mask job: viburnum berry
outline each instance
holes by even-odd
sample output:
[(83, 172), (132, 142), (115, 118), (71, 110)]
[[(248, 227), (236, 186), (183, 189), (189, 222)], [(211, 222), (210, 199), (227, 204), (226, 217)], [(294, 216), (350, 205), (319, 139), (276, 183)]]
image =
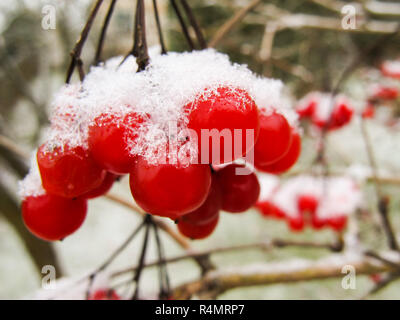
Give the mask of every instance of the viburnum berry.
[[(250, 169), (242, 165), (234, 164), (230, 164), (215, 173), (217, 177), (221, 190), (222, 196), (222, 209), (227, 212), (236, 213), (242, 212), (247, 210), (255, 204), (258, 199), (260, 192), (260, 187), (258, 179), (254, 172), (250, 172)], [(247, 172), (237, 173), (235, 169), (240, 169)]]
[(303, 230), (305, 225), (304, 220), (302, 216), (303, 215), (299, 215), (295, 217), (289, 217), (289, 228), (293, 231), (301, 231)]
[(316, 210), (318, 205), (318, 201), (317, 198), (311, 195), (302, 195), (298, 197), (297, 202), (298, 208), (301, 213), (309, 212), (310, 213), (314, 213)]
[(337, 231), (341, 231), (346, 226), (347, 222), (347, 217), (343, 215), (338, 215), (329, 219), (328, 218), (327, 224), (333, 229)]
[(276, 174), (280, 174), (288, 170), (295, 164), (298, 159), (300, 155), (301, 149), (301, 138), (298, 132), (292, 129), (292, 142), (287, 153), (283, 157), (277, 161), (271, 164), (267, 165), (263, 165), (255, 164), (255, 166), (258, 170), (270, 173)]
[(207, 223), (199, 225), (184, 221), (184, 220), (179, 222), (177, 226), (178, 226), (178, 230), (184, 235), (189, 238), (198, 240), (199, 239), (203, 239), (207, 237), (212, 234), (212, 233), (215, 229), (218, 223), (219, 219), (219, 213), (217, 213), (216, 218), (215, 216), (212, 220)]
[(118, 177), (119, 176), (112, 173), (108, 172), (107, 173), (103, 181), (100, 186), (86, 193), (81, 196), (87, 199), (91, 199), (99, 197), (107, 193), (112, 187), (115, 181)]
[(284, 156), (289, 149), (292, 139), (291, 128), (285, 117), (278, 113), (274, 112), (268, 115), (260, 114), (260, 132), (254, 148), (254, 160), (256, 164), (265, 165), (271, 164)]
[(375, 109), (373, 104), (369, 103), (367, 103), (367, 104), (363, 111), (362, 112), (362, 118), (366, 119), (373, 118), (375, 114)]
[[(245, 155), (250, 150), (253, 148), (259, 133), (259, 121), (258, 108), (253, 100), (246, 91), (238, 88), (226, 87), (219, 87), (214, 91), (202, 93), (194, 102), (188, 104), (184, 107), (184, 111), (188, 114), (188, 128), (196, 132), (198, 141), (199, 163), (210, 163), (217, 164), (230, 162)], [(213, 145), (216, 141), (220, 141), (220, 156), (213, 152)], [(246, 130), (252, 130), (254, 139), (252, 144), (246, 138)], [(241, 134), (241, 146), (239, 149), (239, 138), (235, 136), (235, 131)], [(210, 135), (205, 135), (202, 139), (202, 132), (207, 133), (203, 130), (210, 130)], [(231, 139), (222, 138), (224, 135), (224, 131), (229, 134)], [(217, 135), (213, 134), (213, 129), (217, 129)], [(202, 154), (209, 156), (204, 160)], [(213, 140), (211, 136), (215, 137)]]
[(341, 127), (348, 123), (352, 118), (354, 111), (350, 106), (344, 103), (343, 103), (336, 105), (333, 111), (331, 116), (331, 120), (329, 124), (329, 128), (332, 129), (336, 129)]
[(222, 205), (221, 192), (219, 184), (214, 174), (212, 177), (212, 181), (209, 193), (204, 203), (197, 209), (185, 215), (180, 218), (178, 224), (183, 222), (187, 224), (200, 225), (208, 224), (209, 223), (216, 218)]
[(121, 297), (117, 294), (115, 290), (111, 289), (101, 289), (97, 290), (92, 294), (88, 297), (88, 300), (121, 300)]
[(399, 92), (397, 88), (396, 87), (382, 86), (378, 86), (375, 91), (370, 98), (370, 99), (375, 100), (395, 100), (399, 96)]
[(397, 79), (400, 79), (400, 60), (388, 60), (384, 62), (383, 62), (380, 69), (381, 69), (382, 74), (385, 76)]
[(279, 208), (270, 201), (265, 201), (265, 200), (256, 203), (256, 207), (260, 210), (262, 215), (266, 217), (268, 216), (273, 217), (279, 219), (284, 218), (286, 217), (286, 213)]
[(116, 174), (125, 174), (129, 172), (135, 159), (135, 157), (130, 154), (128, 147), (134, 143), (138, 136), (137, 129), (144, 121), (143, 117), (140, 116), (134, 112), (131, 112), (121, 117), (110, 114), (103, 114), (95, 118), (94, 122), (89, 128), (88, 138), (89, 150), (93, 158), (105, 169)]
[(147, 212), (151, 214), (168, 217), (175, 220), (185, 214), (197, 209), (203, 204), (209, 193), (211, 182), (211, 171), (209, 165), (201, 164), (190, 164), (185, 166), (180, 164), (156, 163), (149, 163), (145, 158), (139, 157), (134, 164), (130, 173), (130, 186), (133, 197), (140, 207)]
[(42, 145), (37, 152), (37, 161), (42, 181), (43, 188), (49, 193), (69, 198), (73, 198), (86, 193), (100, 186), (105, 176), (106, 171), (99, 167), (86, 150), (79, 146), (71, 148), (67, 145), (62, 148), (58, 146), (48, 151), (46, 146)]
[(30, 196), (23, 200), (22, 205), (22, 217), (27, 228), (35, 235), (41, 239), (51, 241), (56, 240), (60, 240), (73, 233), (81, 226), (85, 219), (87, 211), (87, 200), (81, 198), (71, 199), (49, 194), (45, 194), (38, 196)]

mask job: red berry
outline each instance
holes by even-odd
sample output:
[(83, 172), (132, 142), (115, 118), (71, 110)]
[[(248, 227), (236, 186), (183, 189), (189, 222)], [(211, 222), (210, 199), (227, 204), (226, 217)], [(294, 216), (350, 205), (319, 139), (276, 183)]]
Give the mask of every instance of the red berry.
[(289, 220), (289, 226), (292, 231), (302, 231), (304, 228), (304, 221), (302, 216), (298, 216), (296, 217), (290, 217)]
[(296, 111), (301, 119), (311, 117), (314, 113), (317, 103), (315, 100), (313, 100), (304, 106), (298, 106), (296, 109)]
[(212, 220), (206, 224), (198, 225), (186, 222), (187, 221), (180, 221), (177, 226), (178, 226), (178, 230), (184, 235), (189, 238), (194, 239), (203, 239), (207, 237), (212, 234), (212, 233), (215, 229), (218, 223), (219, 219), (219, 212), (216, 217)]
[(317, 200), (314, 196), (310, 195), (301, 195), (300, 197), (299, 195), (297, 202), (298, 208), (301, 213), (309, 212), (310, 213), (315, 213), (316, 210), (318, 205), (318, 201)]
[(320, 219), (315, 213), (313, 215), (312, 213), (311, 224), (314, 229), (320, 229), (327, 225), (327, 221), (325, 220)]
[(111, 114), (103, 114), (97, 117), (89, 128), (88, 142), (89, 146), (89, 150), (92, 156), (102, 167), (115, 174), (125, 174), (129, 172), (134, 161), (134, 157), (130, 153), (129, 149), (137, 138), (137, 131), (139, 126), (144, 121), (142, 117), (133, 112), (126, 115), (121, 118)]
[(174, 220), (187, 213), (195, 210), (203, 204), (209, 193), (211, 182), (211, 171), (209, 165), (195, 164), (191, 164), (186, 166), (170, 164), (151, 164), (140, 156), (133, 166), (130, 175), (130, 186), (133, 197), (140, 207), (147, 212), (151, 214), (168, 217)]
[(217, 180), (215, 176), (213, 176), (211, 185), (209, 193), (207, 198), (203, 204), (197, 209), (183, 216), (179, 219), (179, 223), (184, 222), (188, 224), (198, 225), (196, 226), (208, 224), (214, 220), (218, 214), (222, 204), (221, 193), (219, 185)]
[(399, 89), (398, 91), (396, 87), (386, 87), (380, 86), (382, 87), (378, 87), (376, 91), (373, 93), (372, 98), (372, 99), (389, 100), (396, 100), (399, 95)]
[(115, 290), (111, 289), (99, 289), (89, 296), (88, 300), (121, 300), (120, 296), (117, 294)]
[(268, 173), (279, 174), (284, 172), (288, 170), (295, 164), (298, 159), (300, 155), (301, 149), (301, 140), (300, 136), (297, 132), (293, 131), (292, 134), (293, 138), (288, 153), (280, 159), (272, 164), (263, 166), (255, 164), (255, 167), (260, 170)]
[(263, 165), (268, 165), (282, 158), (288, 151), (292, 140), (291, 127), (284, 116), (275, 112), (269, 115), (260, 114), (260, 133), (254, 148), (254, 160), (256, 164)]
[(84, 198), (69, 199), (49, 194), (39, 196), (35, 197), (31, 196), (26, 198), (22, 203), (22, 214), (25, 225), (34, 235), (44, 240), (60, 240), (76, 231), (82, 224), (85, 219), (87, 211), (87, 202)]
[[(192, 129), (196, 132), (198, 140), (198, 147), (200, 163), (211, 163), (216, 164), (230, 162), (244, 155), (253, 148), (259, 132), (259, 119), (257, 106), (247, 92), (238, 88), (220, 87), (210, 94), (206, 92), (201, 95), (193, 102), (185, 106), (184, 109), (188, 114), (188, 128)], [(209, 130), (216, 129), (219, 135), (215, 135), (215, 139), (211, 139), (207, 134), (202, 140), (202, 131), (205, 132), (204, 128)], [(253, 130), (254, 136), (254, 144), (246, 142), (246, 129)], [(217, 152), (213, 152), (213, 145), (215, 146), (216, 142), (220, 142), (220, 154), (218, 158)], [(224, 136), (224, 128), (226, 133), (230, 135), (231, 140), (220, 139), (220, 135)], [(241, 133), (241, 140), (235, 137), (235, 132)], [(205, 157), (206, 153), (210, 156)], [(227, 149), (226, 153), (223, 151)]]
[[(219, 185), (220, 185), (222, 194), (222, 210), (233, 213), (237, 213), (245, 211), (252, 207), (258, 199), (260, 192), (260, 185), (257, 176), (247, 168), (242, 165), (235, 164), (231, 164), (215, 173), (217, 177)], [(246, 174), (236, 174), (236, 168), (247, 171)]]
[(339, 216), (331, 218), (326, 222), (331, 226), (331, 228), (337, 231), (341, 231), (346, 226), (347, 222), (347, 217), (342, 215), (343, 216)]
[(333, 111), (331, 116), (332, 118), (330, 124), (330, 129), (336, 129), (341, 127), (348, 123), (352, 118), (354, 111), (351, 107), (344, 103), (340, 103), (342, 104), (337, 105)]
[(90, 191), (100, 186), (105, 176), (106, 172), (95, 163), (88, 153), (81, 147), (70, 148), (67, 144), (64, 148), (57, 147), (49, 151), (44, 144), (38, 149), (37, 156), (37, 160), (44, 189), (49, 193), (69, 198), (74, 198)]
[(362, 117), (365, 119), (369, 118), (373, 118), (375, 114), (375, 109), (373, 105), (373, 104), (368, 103), (367, 105), (362, 112)]
[(87, 199), (91, 199), (102, 196), (103, 195), (107, 193), (112, 187), (115, 181), (118, 176), (109, 172), (108, 171), (103, 181), (100, 186), (92, 190), (87, 193), (81, 196)]

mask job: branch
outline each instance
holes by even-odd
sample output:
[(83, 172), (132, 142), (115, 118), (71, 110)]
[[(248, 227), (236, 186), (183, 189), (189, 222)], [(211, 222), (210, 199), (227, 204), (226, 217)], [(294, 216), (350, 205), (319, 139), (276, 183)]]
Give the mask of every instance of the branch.
[[(334, 278), (344, 276), (341, 269), (346, 265), (350, 265), (355, 268), (357, 275), (364, 274), (371, 274), (390, 271), (395, 271), (393, 267), (373, 259), (359, 255), (340, 254), (314, 261), (297, 259), (289, 261), (267, 264), (263, 264), (251, 265), (243, 267), (233, 267), (229, 269), (217, 270), (209, 272), (204, 278), (178, 286), (173, 292), (174, 299), (188, 299), (194, 296), (204, 298), (217, 296), (229, 290), (242, 287), (265, 285), (280, 283), (291, 283), (295, 282)], [(400, 257), (392, 252), (387, 253), (396, 257), (396, 262), (400, 262)]]
[(82, 64), (80, 57), (82, 50), (92, 26), (95, 18), (101, 5), (104, 0), (97, 0), (89, 15), (88, 19), (81, 33), (79, 38), (71, 52), (71, 60), (70, 64), (68, 68), (66, 79), (66, 83), (69, 83), (73, 72), (76, 66), (80, 67), (80, 77), (82, 77), (82, 71), (83, 73)]
[(101, 31), (97, 47), (95, 56), (95, 60), (94, 64), (96, 65), (100, 63), (101, 59), (101, 55), (103, 48), (105, 38), (108, 26), (112, 16), (114, 9), (117, 0), (111, 0), (111, 2), (106, 15)]
[(209, 47), (211, 48), (216, 47), (227, 34), (245, 17), (248, 12), (249, 12), (262, 2), (262, 0), (253, 0), (245, 7), (244, 7), (237, 12), (234, 16), (222, 25), (216, 32), (212, 38), (209, 43)]

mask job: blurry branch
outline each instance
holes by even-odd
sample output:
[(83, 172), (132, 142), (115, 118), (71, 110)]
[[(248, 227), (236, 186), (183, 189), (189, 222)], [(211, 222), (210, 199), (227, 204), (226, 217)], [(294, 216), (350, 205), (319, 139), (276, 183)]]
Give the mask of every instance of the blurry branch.
[(61, 277), (63, 275), (63, 271), (56, 255), (55, 251), (50, 243), (40, 240), (28, 232), (24, 224), (21, 217), (20, 207), (17, 202), (7, 190), (7, 188), (0, 183), (0, 200), (1, 206), (0, 210), (3, 215), (20, 237), (38, 272), (40, 274), (43, 266), (48, 265), (53, 265), (57, 271), (57, 277)]
[[(168, 234), (180, 247), (188, 251), (191, 251), (191, 246), (187, 239), (175, 231), (164, 221), (158, 218), (154, 217), (153, 220), (156, 225), (162, 230)], [(145, 212), (134, 204), (120, 197), (108, 193), (105, 197), (117, 203), (130, 209), (143, 216), (145, 216)], [(201, 268), (203, 272), (204, 272), (215, 267), (211, 263), (208, 258), (204, 259), (200, 257), (195, 257), (195, 259)]]
[(348, 2), (336, 0), (308, 0), (314, 3), (334, 12), (341, 13), (342, 8), (347, 5), (353, 6), (358, 14), (365, 14), (365, 12), (376, 15), (388, 15), (393, 16), (400, 15), (400, 4), (393, 2), (371, 1), (364, 1), (363, 3), (353, 2)]
[(261, 0), (253, 0), (245, 7), (244, 7), (237, 12), (234, 16), (222, 25), (216, 32), (209, 42), (209, 47), (211, 48), (216, 47), (227, 34), (244, 18), (247, 13), (253, 9), (263, 1)]
[(104, 0), (97, 0), (91, 11), (84, 27), (81, 33), (79, 38), (71, 52), (71, 61), (68, 69), (65, 83), (69, 83), (75, 67), (78, 67), (78, 69), (81, 80), (83, 79), (83, 65), (82, 61), (80, 57), (83, 47), (86, 41), (92, 26), (95, 18), (101, 5)]
[(362, 297), (361, 298), (361, 299), (365, 299), (374, 294), (375, 294), (380, 291), (387, 287), (388, 285), (397, 280), (400, 278), (400, 272), (394, 272), (392, 273), (386, 274), (375, 286)]
[(108, 26), (112, 16), (117, 0), (111, 0), (110, 4), (105, 17), (100, 34), (96, 51), (94, 64), (96, 65), (100, 63), (101, 61), (101, 56), (103, 48), (105, 38)]
[[(296, 260), (286, 261), (268, 264), (262, 264), (234, 267), (227, 269), (211, 271), (201, 279), (178, 286), (173, 292), (174, 299), (188, 299), (194, 296), (197, 296), (203, 299), (216, 297), (221, 294), (229, 290), (242, 287), (265, 285), (280, 283), (287, 283), (343, 277), (342, 268), (348, 264), (354, 267), (357, 275), (366, 274), (372, 274), (397, 270), (392, 266), (380, 262), (375, 259), (358, 255), (341, 254), (314, 261), (304, 260)], [(396, 263), (400, 263), (400, 258), (396, 254)], [(393, 251), (386, 254), (394, 255)]]
[[(174, 257), (168, 258), (163, 261), (166, 263), (172, 263), (184, 260), (205, 257), (214, 254), (236, 251), (250, 250), (255, 249), (260, 249), (264, 251), (269, 251), (275, 248), (293, 247), (297, 247), (315, 249), (315, 248), (326, 249), (335, 252), (340, 251), (341, 247), (340, 243), (321, 243), (306, 241), (296, 241), (280, 239), (273, 239), (271, 240), (247, 244), (212, 248), (207, 250), (194, 252), (190, 252), (180, 255)], [(135, 271), (137, 267), (136, 266), (117, 271), (111, 275), (114, 277), (121, 275), (126, 273)], [(144, 264), (144, 267), (152, 267), (157, 265), (159, 262), (159, 260)]]
[(380, 186), (380, 182), (378, 179), (378, 170), (377, 165), (368, 133), (366, 127), (364, 119), (361, 119), (361, 129), (362, 135), (366, 148), (368, 160), (372, 171), (372, 176), (374, 184), (377, 197), (378, 205), (378, 211), (380, 214), (383, 228), (388, 240), (389, 247), (394, 250), (400, 250), (395, 233), (393, 229), (388, 215), (389, 213), (389, 198), (383, 195)]
[(281, 9), (271, 4), (269, 4), (264, 6), (259, 12), (270, 19), (274, 20), (278, 25), (278, 31), (289, 29), (302, 29), (306, 28), (337, 31), (344, 32), (367, 33), (383, 34), (392, 33), (397, 30), (398, 22), (388, 21), (373, 20), (357, 21), (356, 29), (344, 29), (342, 26), (342, 18), (324, 17), (315, 15), (298, 13), (292, 13)]

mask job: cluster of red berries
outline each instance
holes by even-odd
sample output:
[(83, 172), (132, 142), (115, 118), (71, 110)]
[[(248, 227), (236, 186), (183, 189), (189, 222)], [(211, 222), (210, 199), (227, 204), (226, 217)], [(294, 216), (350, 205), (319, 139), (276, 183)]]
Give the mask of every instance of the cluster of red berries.
[(328, 130), (335, 130), (344, 126), (350, 122), (354, 113), (354, 109), (343, 95), (332, 98), (330, 94), (326, 94), (318, 92), (311, 92), (301, 99), (296, 109), (300, 119), (310, 119), (312, 124), (316, 127), (321, 129), (325, 128)]
[(387, 77), (396, 79), (400, 79), (400, 59), (396, 60), (388, 60), (382, 63), (380, 68), (383, 75)]
[(379, 85), (373, 89), (372, 94), (368, 97), (366, 105), (362, 113), (362, 118), (373, 118), (375, 114), (375, 110), (378, 104), (385, 102), (390, 102), (396, 100), (399, 96), (399, 92), (398, 88), (394, 86), (384, 85)]
[(230, 165), (212, 174), (210, 166), (233, 161), (245, 155), (254, 148), (255, 164), (256, 168), (271, 173), (280, 173), (290, 168), (296, 161), (300, 152), (300, 137), (297, 131), (291, 127), (284, 116), (274, 111), (268, 114), (260, 113), (251, 96), (240, 89), (222, 87), (206, 99), (198, 99), (184, 108), (188, 114), (188, 128), (199, 132), (203, 129), (229, 129), (232, 133), (238, 129), (244, 130), (251, 129), (255, 134), (255, 144), (250, 144), (243, 140), (241, 144), (242, 148), (236, 155), (226, 157), (225, 149), (235, 150), (235, 140), (221, 142), (220, 150), (224, 157), (216, 163), (211, 142), (198, 141), (199, 155), (205, 145), (210, 147), (210, 164), (197, 163), (189, 164), (172, 163), (167, 156), (167, 162), (152, 162), (140, 155), (133, 155), (128, 151), (135, 142), (138, 134), (137, 128), (147, 120), (133, 112), (120, 117), (109, 114), (102, 114), (94, 119), (93, 123), (89, 128), (87, 150), (80, 146), (71, 147), (67, 144), (53, 147), (48, 143), (41, 146), (37, 152), (37, 161), (45, 194), (24, 199), (22, 208), (25, 225), (38, 237), (48, 240), (59, 240), (74, 232), (83, 223), (87, 209), (87, 200), (101, 195), (108, 191), (118, 176), (129, 173), (131, 191), (134, 199), (142, 209), (151, 214), (179, 220), (178, 227), (183, 234), (195, 239), (202, 238), (210, 234), (217, 224), (219, 209), (231, 212), (242, 212), (251, 207), (257, 200), (259, 188), (256, 176), (252, 173), (245, 175), (235, 175), (236, 165)]
[[(346, 226), (348, 215), (354, 211), (360, 203), (360, 192), (352, 180), (345, 178), (329, 178), (324, 187), (322, 180), (306, 176), (292, 179), (280, 186), (277, 180), (268, 181), (266, 186), (265, 181), (261, 180), (262, 191), (262, 195), (256, 205), (263, 216), (286, 220), (289, 226), (292, 231), (302, 231), (307, 225), (317, 230), (325, 227), (329, 227), (336, 231), (340, 231)], [(267, 176), (262, 179), (270, 179)]]
[[(42, 192), (23, 192), (22, 212), (26, 227), (39, 237), (48, 240), (59, 240), (76, 231), (85, 219), (88, 199), (100, 196), (109, 190), (117, 177), (128, 174), (132, 196), (138, 205), (147, 213), (178, 221), (179, 230), (191, 238), (202, 238), (211, 233), (217, 224), (219, 211), (242, 212), (253, 206), (258, 197), (259, 187), (255, 173), (235, 173), (247, 169), (231, 163), (243, 157), (253, 164), (259, 170), (277, 175), (289, 169), (298, 159), (301, 148), (301, 139), (295, 123), (296, 114), (280, 105), (280, 82), (256, 77), (244, 66), (232, 65), (228, 57), (211, 50), (179, 54), (171, 53), (154, 57), (146, 70), (135, 74), (136, 66), (130, 60), (120, 67), (115, 59), (91, 70), (82, 83), (65, 87), (54, 101), (49, 138), (38, 150), (36, 157)], [(176, 130), (169, 131), (172, 123)]]

